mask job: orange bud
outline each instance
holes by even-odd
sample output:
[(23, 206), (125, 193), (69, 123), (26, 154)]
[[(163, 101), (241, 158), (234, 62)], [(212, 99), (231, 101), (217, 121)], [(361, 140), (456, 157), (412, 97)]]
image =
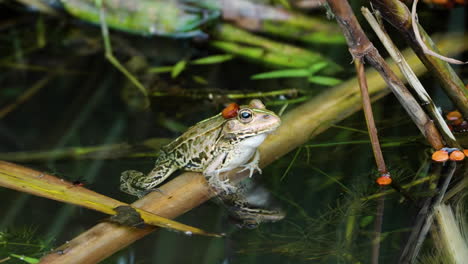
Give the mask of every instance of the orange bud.
[(449, 112), (446, 116), (447, 120), (452, 121), (450, 122), (454, 125), (459, 125), (463, 122), (463, 118), (460, 112), (458, 111), (451, 111), (453, 112)]
[(239, 105), (235, 103), (230, 103), (229, 105), (225, 107), (222, 111), (222, 116), (226, 119), (232, 118), (236, 116), (239, 109)]
[(465, 155), (462, 151), (456, 150), (454, 151), (450, 154), (450, 160), (455, 161), (460, 161), (464, 160), (465, 156)]
[(467, 156), (468, 158), (468, 149), (464, 149), (463, 151), (466, 157)]
[(392, 181), (391, 177), (387, 176), (380, 176), (380, 177), (376, 179), (377, 184), (381, 185), (382, 186), (390, 185)]
[(432, 160), (436, 162), (444, 162), (448, 160), (449, 158), (448, 152), (444, 150), (438, 150), (432, 154)]

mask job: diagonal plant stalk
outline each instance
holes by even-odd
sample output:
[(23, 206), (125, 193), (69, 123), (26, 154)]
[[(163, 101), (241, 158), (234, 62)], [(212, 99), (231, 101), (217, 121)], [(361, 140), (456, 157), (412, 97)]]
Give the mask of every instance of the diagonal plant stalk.
[[(0, 160), (0, 186), (9, 188), (39, 196), (88, 208), (111, 215), (118, 215), (117, 207), (129, 207), (129, 205), (97, 193), (82, 187), (73, 184), (44, 173), (6, 162)], [(183, 232), (188, 232), (195, 234), (214, 236), (220, 236), (220, 235), (209, 233), (197, 228), (192, 227), (167, 219), (137, 208), (130, 208), (140, 215), (141, 222), (135, 224), (142, 224), (144, 223)]]
[(437, 109), (435, 104), (426, 91), (419, 80), (411, 69), (406, 61), (382, 27), (373, 16), (367, 8), (363, 7), (361, 11), (379, 38), (390, 55), (396, 62), (407, 81), (416, 93), (429, 114), (434, 120), (449, 147), (455, 147), (461, 149), (461, 148), (452, 132), (451, 132), (444, 119)]
[(415, 225), (413, 226), (412, 231), (403, 251), (400, 256), (399, 263), (414, 263), (422, 247), (424, 241), (432, 225), (435, 213), (434, 208), (441, 204), (449, 185), (456, 170), (457, 169), (456, 162), (452, 161), (448, 161), (448, 170), (445, 172), (443, 184), (440, 185), (437, 195), (433, 197), (427, 199), (416, 217), (417, 220)]
[(24, 103), (28, 100), (48, 84), (53, 79), (58, 75), (55, 73), (49, 73), (49, 74), (45, 76), (45, 77), (38, 81), (23, 93), (13, 102), (7, 105), (0, 109), (0, 120), (4, 118), (7, 115), (14, 110), (19, 106)]
[[(339, 86), (329, 89), (305, 103), (282, 116), (282, 126), (261, 145), (259, 149), (261, 153), (260, 167), (264, 167), (302, 144), (353, 113), (359, 110), (362, 105), (357, 80), (353, 79)], [(60, 255), (52, 252), (41, 259), (41, 263), (95, 263), (101, 261), (114, 253), (155, 230), (156, 229), (136, 230), (130, 230), (118, 229), (110, 223), (100, 223), (62, 246), (69, 248), (68, 254)], [(210, 193), (204, 177), (198, 173), (186, 172), (160, 187), (163, 194), (154, 192), (137, 201), (132, 205), (168, 218), (174, 218), (196, 207), (210, 198)], [(374, 101), (388, 94), (387, 85), (373, 69), (366, 72), (368, 77), (370, 98)], [(452, 54), (462, 51), (462, 46), (452, 50), (451, 45), (454, 41), (467, 41), (468, 38), (446, 38), (438, 44), (443, 50)], [(402, 52), (418, 76), (425, 72), (425, 68), (410, 51)], [(394, 64), (390, 63), (391, 69), (397, 69)], [(374, 196), (367, 199), (375, 199)]]
[(363, 31), (347, 1), (335, 0), (327, 0), (328, 3), (347, 40), (350, 51), (355, 59), (363, 58), (381, 74), (394, 94), (405, 109), (413, 121), (434, 149), (440, 149), (444, 146), (442, 138), (434, 124), (422, 109), (421, 107), (394, 72), (388, 66)]
[(150, 103), (148, 96), (147, 90), (136, 77), (127, 70), (115, 57), (112, 50), (112, 46), (110, 42), (109, 31), (107, 25), (103, 3), (103, 0), (94, 0), (96, 5), (100, 11), (99, 14), (100, 23), (105, 51), (105, 56), (108, 61), (121, 72), (135, 85), (142, 95), (144, 99), (144, 104), (143, 108), (149, 107)]
[[(383, 18), (399, 31), (406, 41), (413, 49), (418, 56), (431, 73), (434, 76), (438, 79), (447, 94), (458, 109), (466, 118), (468, 115), (468, 91), (460, 78), (449, 64), (435, 57), (425, 54), (417, 41), (412, 27), (411, 14), (407, 6), (399, 0), (370, 0), (373, 7), (380, 11)], [(425, 32), (423, 28), (418, 24), (422, 38), (426, 45), (435, 51), (440, 53), (439, 50), (429, 35)], [(452, 44), (453, 48), (458, 45), (466, 46), (466, 42), (455, 42)]]

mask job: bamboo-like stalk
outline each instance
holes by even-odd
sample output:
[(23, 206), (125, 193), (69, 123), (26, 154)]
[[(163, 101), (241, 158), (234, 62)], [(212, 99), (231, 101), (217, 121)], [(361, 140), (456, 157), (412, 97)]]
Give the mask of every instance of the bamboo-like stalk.
[[(460, 112), (466, 117), (468, 117), (468, 91), (461, 80), (448, 63), (437, 58), (426, 54), (424, 52), (417, 41), (412, 26), (411, 15), (410, 11), (405, 4), (398, 0), (372, 0), (371, 2), (373, 7), (380, 11), (383, 18), (397, 29), (413, 49), (424, 64), (428, 68), (432, 75), (438, 79), (445, 90), (447, 94), (457, 107)], [(435, 51), (440, 53), (436, 46), (430, 37), (420, 25), (419, 30), (423, 40), (426, 45)], [(466, 45), (467, 42), (452, 43), (453, 48), (458, 45)]]
[[(282, 126), (260, 146), (261, 158), (260, 167), (264, 167), (328, 128), (360, 109), (361, 105), (361, 100), (357, 80), (352, 79), (317, 96), (286, 114), (282, 118)], [(40, 263), (95, 263), (100, 261), (142, 237), (150, 233), (153, 229), (131, 231), (126, 229), (118, 228), (114, 225), (109, 223), (100, 223), (62, 246), (61, 249), (65, 250), (65, 254), (51, 253), (43, 257)], [(154, 192), (135, 202), (133, 206), (152, 212), (164, 217), (172, 218), (189, 211), (210, 198), (210, 192), (203, 176), (198, 173), (186, 172), (160, 187), (162, 193)], [(375, 70), (368, 70), (366, 74), (368, 78), (369, 90), (372, 102), (387, 94), (386, 84), (380, 77)], [(424, 73), (425, 69), (415, 56), (405, 51), (404, 55), (417, 75)], [(448, 50), (453, 41), (463, 41), (463, 38), (446, 38), (438, 44), (444, 51)], [(457, 53), (463, 49), (450, 49), (450, 52)], [(391, 69), (396, 69), (395, 64), (390, 63)]]
[(465, 263), (468, 258), (468, 246), (465, 238), (463, 238), (463, 233), (458, 222), (464, 221), (461, 219), (457, 220), (454, 213), (452, 209), (449, 205), (441, 204), (434, 207), (436, 223), (437, 223), (439, 228), (433, 230), (438, 233), (438, 237), (437, 241), (441, 242), (436, 244), (440, 250), (444, 250), (454, 263)]
[[(147, 224), (166, 228), (181, 232), (188, 232), (192, 234), (197, 234), (213, 236), (221, 236), (218, 234), (208, 233), (203, 230), (182, 224), (159, 216), (137, 208), (132, 208), (127, 204), (103, 195), (65, 181), (54, 176), (4, 161), (0, 161), (0, 186), (24, 192), (58, 201), (72, 204), (94, 210), (114, 216), (116, 220), (127, 218), (129, 221), (129, 215), (133, 212), (136, 214), (133, 220), (138, 222), (131, 223), (136, 225), (143, 224)], [(126, 210), (127, 212), (119, 213), (119, 207)]]

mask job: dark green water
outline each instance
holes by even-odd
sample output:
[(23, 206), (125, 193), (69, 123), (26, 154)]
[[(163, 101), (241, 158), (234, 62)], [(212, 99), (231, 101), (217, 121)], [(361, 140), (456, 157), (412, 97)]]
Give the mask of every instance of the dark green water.
[[(105, 263), (370, 263), (378, 199), (362, 202), (362, 199), (380, 191), (374, 183), (376, 169), (368, 137), (363, 112), (358, 112), (268, 166), (258, 178), (284, 208), (287, 215), (281, 222), (264, 224), (255, 230), (239, 229), (220, 206), (214, 203), (205, 203), (175, 220), (210, 231), (228, 233), (224, 239), (192, 236), (161, 230), (138, 241), (107, 259)], [(133, 88), (122, 74), (104, 60), (99, 30), (91, 25), (70, 21), (65, 22), (28, 12), (16, 5), (0, 3), (5, 18), (0, 20), (6, 26), (0, 28), (0, 108), (9, 105), (42, 79), (50, 77), (46, 85), (0, 120), (0, 152), (49, 150), (121, 143), (137, 144), (148, 138), (175, 138), (187, 127), (220, 111), (225, 103), (233, 100), (222, 98), (211, 100), (170, 96), (153, 98), (148, 111), (138, 111), (128, 105), (121, 95), (122, 91)], [(37, 258), (95, 225), (107, 217), (100, 213), (2, 188), (0, 192), (0, 260), (13, 253)], [(174, 80), (167, 73), (156, 76), (138, 73), (140, 80), (152, 89), (167, 91), (206, 89), (219, 93), (239, 91), (269, 91), (290, 88), (309, 90), (308, 95), (326, 91), (327, 87), (315, 87), (300, 79), (253, 81), (249, 76), (272, 69), (241, 59), (236, 59), (219, 65), (191, 66)], [(375, 118), (383, 146), (383, 154), (395, 181), (402, 186), (438, 170), (444, 175), (449, 168), (429, 163), (430, 148), (394, 97), (390, 95), (374, 104)], [(137, 158), (120, 157), (113, 159), (46, 159), (18, 163), (72, 181), (79, 180), (92, 190), (125, 202), (133, 202), (134, 198), (119, 191), (120, 172), (129, 169), (148, 171), (153, 167), (154, 158)], [(421, 184), (410, 189), (411, 201), (396, 193), (385, 196), (379, 263), (397, 263), (422, 205), (434, 192), (436, 181), (431, 184)], [(158, 66), (173, 65), (182, 59), (197, 58), (220, 53), (203, 42), (132, 36), (114, 32), (119, 39), (114, 49), (122, 62), (134, 62), (144, 54), (147, 65)], [(343, 66), (345, 71), (335, 77), (345, 80), (354, 76), (350, 57), (345, 46), (314, 47)], [(464, 30), (463, 7), (447, 13), (441, 10), (435, 11), (449, 25), (439, 30)], [(436, 82), (429, 76), (423, 76), (422, 82), (445, 112), (453, 107)], [(39, 18), (45, 24), (47, 41), (44, 47), (36, 48)], [(459, 163), (452, 186), (465, 176), (466, 163)], [(421, 256), (433, 252), (434, 244), (430, 235), (422, 247)], [(282, 96), (263, 99), (266, 103), (281, 102)], [(467, 68), (455, 67), (466, 82)], [(282, 106), (269, 106), (278, 113)], [(285, 111), (295, 108), (296, 104), (289, 104)], [(195, 81), (198, 77), (206, 80), (206, 84)], [(324, 143), (337, 143), (331, 146), (316, 146)], [(13, 259), (5, 263), (23, 263)], [(249, 99), (238, 99), (241, 104)], [(17, 65), (27, 65), (26, 70)]]

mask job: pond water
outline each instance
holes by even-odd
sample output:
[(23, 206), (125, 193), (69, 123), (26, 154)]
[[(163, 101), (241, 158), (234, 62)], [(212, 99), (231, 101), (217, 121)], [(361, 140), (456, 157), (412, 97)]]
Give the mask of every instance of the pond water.
[[(266, 66), (239, 58), (215, 65), (188, 66), (177, 78), (171, 78), (171, 73), (147, 74), (140, 68), (174, 65), (181, 61), (221, 53), (204, 42), (180, 39), (138, 37), (120, 32), (113, 32), (117, 57), (136, 73), (142, 82), (152, 90), (180, 94), (185, 90), (202, 91), (200, 98), (168, 95), (152, 98), (150, 109), (138, 109), (142, 104), (133, 85), (103, 57), (99, 29), (91, 25), (68, 21), (60, 24), (56, 19), (28, 13), (17, 6), (6, 5), (10, 13), (8, 17), (15, 24), (2, 29), (0, 59), (0, 112), (22, 96), (26, 97), (0, 119), (0, 149), (2, 153), (25, 151), (49, 151), (75, 147), (100, 146), (119, 143), (128, 143), (136, 147), (129, 153), (107, 153), (102, 156), (87, 158), (78, 153), (73, 157), (55, 158), (49, 156), (37, 157), (14, 162), (71, 181), (80, 181), (89, 189), (124, 202), (132, 203), (136, 198), (119, 191), (119, 178), (122, 171), (132, 169), (148, 172), (153, 168), (155, 156), (135, 158), (129, 155), (149, 152), (140, 145), (148, 138), (172, 139), (193, 124), (217, 113), (229, 102), (247, 103), (249, 98), (231, 99), (222, 96), (211, 99), (203, 93), (226, 94), (276, 91), (280, 89), (308, 90), (300, 95), (309, 97), (326, 92), (329, 87), (312, 85), (303, 78), (252, 80), (251, 75), (272, 70)], [(431, 148), (392, 94), (372, 104), (386, 163), (396, 183), (401, 186), (435, 175), (442, 179), (422, 182), (405, 191), (393, 192), (376, 199), (373, 194), (393, 189), (389, 187), (380, 188), (374, 183), (377, 173), (363, 113), (358, 111), (264, 168), (263, 174), (254, 176), (274, 197), (286, 213), (285, 219), (274, 223), (265, 223), (254, 229), (240, 229), (219, 204), (208, 202), (175, 219), (180, 222), (212, 232), (227, 233), (225, 238), (193, 236), (162, 230), (152, 233), (109, 257), (103, 263), (371, 263), (378, 212), (383, 213), (380, 238), (380, 263), (398, 263), (414, 224), (422, 218), (418, 213), (438, 191), (450, 169), (451, 163), (435, 164), (430, 161)], [(14, 254), (39, 258), (53, 248), (62, 245), (106, 218), (104, 214), (15, 191), (1, 187), (0, 220), (0, 261)], [(345, 70), (332, 76), (344, 80), (354, 77), (354, 69), (345, 44), (325, 47), (311, 47), (337, 62)], [(422, 76), (422, 82), (445, 112), (454, 108), (439, 86), (430, 76)], [(261, 98), (272, 111), (286, 113), (301, 103), (279, 104), (286, 99), (297, 99), (291, 94)], [(436, 15), (444, 16), (448, 26), (437, 30), (463, 30), (463, 21), (458, 21), (463, 8), (454, 11), (438, 10)], [(419, 259), (424, 264), (427, 256), (437, 254), (435, 234), (430, 232), (422, 247)], [(455, 194), (460, 202), (452, 202), (453, 207), (462, 210), (460, 221), (466, 223), (465, 186)], [(457, 164), (450, 187), (456, 186), (466, 175), (466, 161)], [(38, 49), (37, 42), (39, 20), (45, 28), (46, 44)], [(466, 82), (468, 75), (467, 68), (454, 67)], [(4, 263), (25, 263), (12, 257)], [(12, 156), (0, 154), (1, 158), (11, 160)]]

